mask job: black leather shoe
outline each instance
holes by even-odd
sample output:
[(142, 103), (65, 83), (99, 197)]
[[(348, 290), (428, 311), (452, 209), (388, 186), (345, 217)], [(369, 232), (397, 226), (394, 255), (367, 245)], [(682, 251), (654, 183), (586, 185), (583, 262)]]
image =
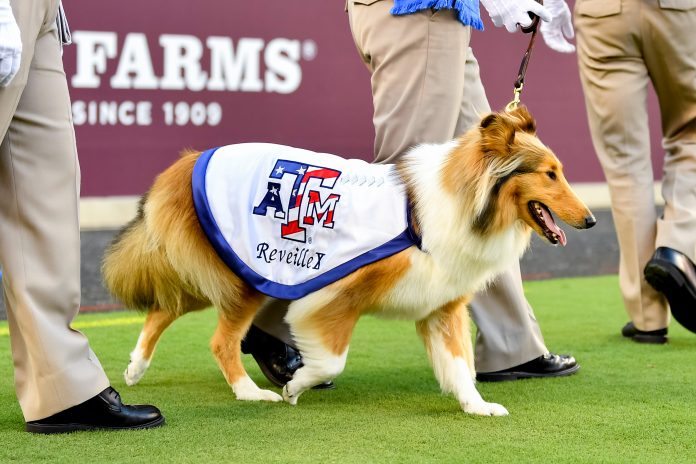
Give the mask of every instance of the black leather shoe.
[(547, 353), (526, 363), (507, 369), (499, 371), (484, 373), (477, 373), (477, 380), (486, 382), (514, 380), (529, 378), (558, 377), (570, 375), (578, 371), (580, 367), (573, 356), (567, 355), (559, 355), (551, 353)]
[(629, 338), (636, 342), (640, 343), (659, 344), (663, 344), (668, 341), (667, 332), (668, 332), (667, 328), (650, 331), (643, 331), (636, 328), (633, 322), (629, 322), (621, 329), (622, 336)]
[(696, 268), (689, 258), (683, 254), (673, 249), (665, 247), (660, 247), (654, 252), (653, 256), (644, 269), (644, 275), (647, 282), (666, 297), (669, 303), (672, 316), (683, 326), (692, 332), (696, 332)]
[(26, 427), (27, 432), (44, 434), (63, 433), (78, 431), (105, 430), (120, 430), (143, 429), (161, 426), (165, 420), (158, 408), (148, 405), (127, 405), (122, 403), (119, 394), (111, 387), (109, 387), (96, 396), (82, 403), (47, 418), (35, 421), (27, 422)]
[[(241, 344), (242, 353), (247, 354), (252, 354), (262, 372), (270, 382), (279, 387), (283, 387), (287, 382), (291, 380), (293, 375), (296, 370), (303, 366), (301, 355), (299, 351), (252, 325)], [(332, 389), (336, 387), (333, 382), (329, 381), (312, 387), (315, 389)]]

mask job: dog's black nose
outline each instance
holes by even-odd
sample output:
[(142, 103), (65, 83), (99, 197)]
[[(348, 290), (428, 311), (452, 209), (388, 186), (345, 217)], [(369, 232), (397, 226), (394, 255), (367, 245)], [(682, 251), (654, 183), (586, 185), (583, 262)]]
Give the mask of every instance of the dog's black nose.
[(585, 217), (585, 228), (589, 228), (593, 227), (596, 223), (597, 222), (594, 216), (592, 215)]

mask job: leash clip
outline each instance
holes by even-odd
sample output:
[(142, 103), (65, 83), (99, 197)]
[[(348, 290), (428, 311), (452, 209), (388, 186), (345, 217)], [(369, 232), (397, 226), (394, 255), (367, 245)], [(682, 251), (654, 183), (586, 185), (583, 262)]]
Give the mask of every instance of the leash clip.
[(506, 105), (505, 110), (508, 112), (515, 110), (518, 107), (521, 100), (521, 94), (523, 87), (524, 83), (520, 83), (520, 84), (515, 86), (514, 89), (514, 99)]
[[(521, 29), (525, 33), (531, 33), (531, 36), (528, 47), (521, 62), (517, 78), (514, 85), (514, 99), (506, 105), (505, 110), (509, 112), (518, 108), (520, 101), (521, 93), (523, 89), (524, 81), (528, 65), (538, 30), (539, 21), (539, 17), (530, 13), (529, 12), (532, 22), (528, 27)], [(543, 5), (543, 0), (536, 0), (537, 3)]]

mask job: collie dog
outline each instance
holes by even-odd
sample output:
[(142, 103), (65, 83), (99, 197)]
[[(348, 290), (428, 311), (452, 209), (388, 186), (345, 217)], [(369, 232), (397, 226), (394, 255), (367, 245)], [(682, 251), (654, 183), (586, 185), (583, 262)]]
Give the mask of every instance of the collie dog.
[[(475, 372), (467, 302), (499, 273), (518, 261), (529, 243), (532, 231), (551, 243), (565, 245), (567, 237), (555, 223), (551, 213), (573, 227), (583, 230), (596, 224), (593, 214), (571, 189), (555, 154), (537, 138), (534, 120), (523, 106), (510, 112), (490, 113), (464, 135), (448, 143), (419, 145), (407, 152), (396, 165), (373, 165), (357, 160), (343, 160), (338, 168), (325, 167), (339, 157), (268, 144), (233, 145), (202, 153), (188, 152), (158, 176), (149, 192), (142, 198), (137, 216), (115, 239), (104, 256), (103, 273), (106, 286), (126, 307), (148, 311), (146, 319), (125, 374), (127, 384), (135, 384), (148, 368), (159, 337), (174, 320), (185, 313), (213, 306), (218, 310), (218, 324), (211, 342), (212, 353), (237, 399), (296, 402), (305, 390), (334, 378), (344, 370), (352, 330), (362, 314), (414, 320), (442, 390), (454, 394), (465, 412), (480, 415), (507, 415), (507, 410), (501, 405), (484, 401), (475, 387)], [(258, 310), (271, 296), (291, 300), (286, 319), (305, 363), (279, 393), (260, 389), (248, 376), (241, 361), (240, 345)], [(200, 193), (205, 185), (238, 206), (212, 206)], [(373, 206), (373, 199), (392, 197), (391, 206)], [(270, 154), (270, 162), (258, 168), (250, 161)], [(373, 238), (372, 243), (363, 246), (357, 236)], [(357, 197), (338, 188), (355, 187)], [(224, 163), (232, 166), (232, 173), (222, 173)], [(377, 230), (381, 225), (391, 230), (383, 234)], [(300, 161), (285, 158), (296, 154)]]

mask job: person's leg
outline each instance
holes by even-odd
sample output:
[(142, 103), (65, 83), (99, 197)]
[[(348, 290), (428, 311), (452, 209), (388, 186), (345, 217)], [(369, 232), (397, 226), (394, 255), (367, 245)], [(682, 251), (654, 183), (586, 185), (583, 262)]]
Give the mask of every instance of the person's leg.
[(425, 11), (401, 16), (392, 16), (389, 11), (394, 2), (383, 0), (367, 5), (361, 0), (350, 0), (349, 5), (350, 26), (356, 46), (371, 73), (371, 82), (374, 110), (373, 120), (375, 128), (375, 163), (392, 163), (411, 147), (420, 143), (441, 143), (451, 140), (455, 136), (464, 86), (464, 73), (471, 29), (462, 25), (452, 10)]
[(124, 405), (116, 391), (109, 387), (109, 381), (83, 335), (69, 327), (79, 308), (80, 294), (80, 254), (78, 213), (79, 175), (67, 82), (63, 70), (55, 20), (58, 2), (54, 0), (22, 1), (13, 2), (13, 10), (21, 32), (24, 49), (20, 71), (9, 87), (0, 90), (0, 131), (2, 138), (0, 149), (0, 193), (4, 200), (0, 205), (0, 261), (3, 267), (3, 288), (8, 316), (15, 372), (16, 391), (26, 422), (26, 430), (35, 433), (61, 433), (79, 430), (148, 428), (163, 424), (164, 419), (156, 407)]
[(696, 42), (693, 38), (693, 30), (696, 26), (696, 8), (684, 11), (661, 9), (655, 5), (651, 10), (652, 14), (646, 15), (646, 21), (650, 23), (650, 38), (644, 41), (645, 60), (659, 100), (662, 119), (663, 145), (665, 151), (662, 194), (665, 201), (664, 215), (658, 219), (656, 245), (674, 248), (689, 257), (692, 261), (696, 260)]
[(475, 350), (477, 371), (485, 373), (503, 370), (522, 364), (537, 358), (548, 352), (539, 326), (531, 307), (525, 298), (519, 266), (519, 264), (501, 275), (485, 290), (477, 294), (470, 304), (471, 315), (478, 329)]
[[(441, 143), (452, 139), (467, 129), (484, 113), (490, 110), (480, 79), (477, 63), (469, 48), (470, 28), (462, 26), (451, 11), (425, 11), (411, 15), (396, 17), (389, 14), (392, 2), (380, 1), (367, 5), (357, 0), (349, 3), (349, 12), (354, 41), (371, 74), (376, 135), (375, 162), (393, 162), (410, 147), (419, 143)], [(478, 297), (472, 305), (472, 315), (480, 331), (477, 368), (496, 370), (507, 368), (538, 359), (547, 351), (530, 307), (524, 298), (518, 266), (500, 277), (490, 291)], [(574, 358), (554, 356), (540, 361), (545, 373), (573, 372), (577, 367)], [(517, 378), (524, 373), (511, 373), (507, 378)]]
[(644, 280), (643, 271), (655, 248), (657, 218), (653, 194), (653, 175), (650, 154), (650, 145), (646, 105), (648, 77), (641, 50), (641, 10), (643, 2), (622, 2), (622, 12), (599, 17), (588, 16), (576, 5), (577, 50), (581, 81), (584, 91), (590, 129), (595, 149), (604, 171), (610, 190), (613, 216), (620, 248), (620, 286), (626, 310), (635, 327), (641, 331), (652, 331), (667, 328), (669, 316), (664, 298)]
[(295, 343), (290, 332), (289, 326), (284, 319), (286, 313), (290, 302), (286, 300), (282, 300), (269, 298), (258, 312), (254, 320), (253, 325), (270, 335), (286, 344), (296, 348)]
[[(471, 315), (478, 329), (475, 348), (476, 358), (476, 367), (478, 372), (491, 372), (511, 368), (539, 357), (548, 351), (546, 347), (538, 324), (531, 308), (524, 295), (519, 263), (513, 268), (502, 274), (485, 290), (476, 295), (470, 305)], [(457, 130), (458, 134), (462, 133), (478, 122), (483, 114), (490, 112), (490, 108), (480, 76), (478, 63), (473, 53), (469, 48), (465, 69), (465, 81)]]
[(475, 125), (480, 123), (482, 117), (492, 111), (481, 78), (479, 65), (472, 48), (468, 48), (465, 63), (463, 89), (458, 118), (455, 131), (455, 135), (459, 135), (464, 133)]
[(662, 184), (662, 193), (665, 203), (663, 215), (657, 220), (657, 231), (655, 245), (658, 250), (646, 267), (645, 274), (646, 280), (668, 298), (672, 314), (677, 321), (692, 331), (696, 331), (696, 312), (692, 311), (696, 303), (696, 272), (693, 264), (696, 259), (696, 43), (693, 39), (693, 30), (696, 25), (696, 9), (662, 9), (659, 5), (650, 3), (643, 7), (650, 13), (643, 16), (650, 35), (643, 43), (643, 52), (648, 71), (657, 94), (660, 105), (665, 154)]
[(59, 45), (52, 24), (55, 20), (55, 2), (14, 2), (13, 7), (21, 30), (24, 48), (20, 75), (0, 95), (0, 106), (4, 112), (12, 105), (11, 101), (21, 94), (0, 149), (0, 194), (3, 198), (0, 208), (0, 254), (4, 270), (3, 281), (15, 368), (15, 380), (17, 395), (26, 420), (30, 421), (47, 417), (91, 398), (109, 386), (109, 381), (83, 335), (69, 327), (79, 308), (80, 294), (80, 250), (78, 217), (79, 175), (66, 78), (63, 73)]
[[(281, 387), (291, 380), (296, 370), (302, 366), (302, 358), (290, 331), (289, 325), (285, 321), (290, 301), (268, 298), (257, 314), (241, 345), (242, 352), (246, 354), (252, 354), (264, 375), (275, 385)], [(333, 382), (327, 382), (315, 388), (333, 388)]]

